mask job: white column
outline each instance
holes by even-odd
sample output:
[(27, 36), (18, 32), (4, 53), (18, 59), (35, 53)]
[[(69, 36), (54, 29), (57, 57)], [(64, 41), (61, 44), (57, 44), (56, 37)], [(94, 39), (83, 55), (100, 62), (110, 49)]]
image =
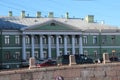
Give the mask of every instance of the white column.
[(83, 49), (82, 40), (82, 36), (79, 36), (79, 54), (83, 54)]
[(59, 35), (56, 35), (56, 51), (58, 57), (60, 55), (59, 50)]
[(64, 54), (67, 54), (67, 35), (64, 35)]
[(25, 60), (26, 60), (26, 46), (25, 39), (25, 35), (22, 35), (22, 59)]
[(32, 52), (32, 56), (34, 59), (34, 35), (31, 35), (31, 42)]
[(75, 54), (75, 35), (72, 35), (72, 54)]
[(51, 37), (52, 36), (48, 35), (48, 57), (51, 58)]
[(45, 58), (44, 57), (43, 50), (43, 39), (41, 34), (40, 37), (40, 54), (39, 54), (41, 59)]

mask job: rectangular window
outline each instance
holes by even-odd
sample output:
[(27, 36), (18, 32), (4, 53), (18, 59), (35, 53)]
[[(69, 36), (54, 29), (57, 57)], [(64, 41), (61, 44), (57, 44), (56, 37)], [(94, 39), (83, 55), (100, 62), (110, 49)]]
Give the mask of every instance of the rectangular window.
[(10, 60), (10, 52), (8, 52), (10, 51), (6, 52), (4, 56), (5, 58), (5, 60)]
[(63, 43), (62, 38), (63, 37), (59, 36), (59, 44), (62, 44)]
[(38, 59), (39, 58), (39, 54), (38, 51), (35, 51), (35, 58)]
[(34, 36), (34, 40), (35, 44), (38, 44), (39, 42), (38, 36)]
[(83, 54), (87, 56), (88, 55), (88, 51), (86, 49)]
[(93, 36), (93, 44), (97, 44), (97, 36)]
[(20, 36), (15, 36), (15, 44), (20, 44)]
[(5, 44), (9, 44), (9, 36), (5, 36)]
[(78, 44), (78, 38), (75, 38), (75, 44)]
[(98, 56), (97, 50), (96, 50), (92, 53), (94, 53), (94, 57), (97, 58)]
[(44, 59), (47, 59), (48, 57), (48, 55), (46, 51), (43, 52), (44, 56)]
[(30, 56), (30, 52), (28, 50), (26, 53), (26, 59), (29, 60)]
[(26, 38), (26, 44), (30, 44), (30, 40), (29, 36), (26, 36), (25, 40)]
[(105, 44), (107, 41), (107, 36), (105, 34), (102, 38), (102, 44)]
[(115, 35), (111, 35), (111, 43), (114, 44), (115, 42)]
[(51, 36), (51, 44), (55, 44), (55, 41), (54, 36)]
[(67, 36), (67, 44), (70, 44), (70, 38), (71, 37)]
[(43, 36), (43, 44), (47, 44), (47, 40), (45, 36)]
[(83, 36), (83, 44), (87, 44), (87, 36)]
[(19, 60), (20, 60), (20, 52), (15, 52), (14, 57), (14, 59)]

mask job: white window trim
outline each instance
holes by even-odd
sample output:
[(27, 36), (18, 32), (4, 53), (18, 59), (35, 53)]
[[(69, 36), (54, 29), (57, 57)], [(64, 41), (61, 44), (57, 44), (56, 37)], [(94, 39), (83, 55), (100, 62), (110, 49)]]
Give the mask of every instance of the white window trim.
[(83, 43), (86, 44), (88, 43), (88, 41), (87, 38), (88, 40), (87, 36), (83, 36)]
[(93, 36), (93, 44), (97, 44), (97, 36)]
[(20, 36), (15, 36), (15, 44), (20, 44)]
[(62, 44), (63, 43), (62, 38), (63, 37), (59, 36), (59, 43)]
[(7, 35), (6, 37), (5, 35), (5, 44), (9, 44), (10, 43), (10, 39), (8, 38), (11, 37)]
[(51, 36), (51, 43), (54, 44), (55, 44), (55, 40), (54, 36)]
[(26, 55), (27, 60), (29, 60), (30, 56), (30, 52), (28, 51), (27, 50)]
[(26, 44), (30, 44), (30, 40), (29, 36), (26, 36), (26, 41), (25, 39), (26, 43)]
[(47, 44), (47, 40), (45, 36), (43, 36), (43, 44)]

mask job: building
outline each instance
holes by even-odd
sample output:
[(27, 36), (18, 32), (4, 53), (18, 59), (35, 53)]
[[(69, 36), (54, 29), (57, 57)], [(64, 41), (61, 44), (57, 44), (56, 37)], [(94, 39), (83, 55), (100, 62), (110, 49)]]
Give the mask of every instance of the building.
[(85, 18), (69, 18), (69, 14), (67, 12), (65, 17), (61, 18), (55, 18), (53, 12), (49, 12), (48, 17), (43, 17), (41, 16), (41, 12), (37, 12), (37, 16), (35, 17), (26, 16), (24, 11), (22, 11), (21, 16), (17, 17), (16, 17), (12, 15), (12, 11), (10, 11), (8, 16), (0, 16), (0, 60), (1, 66), (3, 66), (7, 68), (20, 67), (21, 62), (23, 61), (28, 62), (29, 58), (33, 57), (37, 59), (45, 59), (49, 58), (56, 59), (56, 57), (62, 54), (85, 54), (95, 58), (101, 57), (104, 52), (113, 53), (120, 53), (120, 30), (118, 27), (106, 25), (102, 23), (98, 23), (94, 21), (94, 17), (93, 15), (89, 15)]

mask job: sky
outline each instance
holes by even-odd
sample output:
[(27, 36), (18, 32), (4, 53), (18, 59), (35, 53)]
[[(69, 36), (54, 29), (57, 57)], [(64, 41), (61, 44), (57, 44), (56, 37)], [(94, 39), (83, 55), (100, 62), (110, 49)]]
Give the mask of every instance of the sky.
[(105, 24), (115, 26), (120, 27), (120, 0), (0, 0), (0, 16), (8, 16), (8, 12), (11, 11), (13, 12), (13, 16), (20, 16), (22, 10), (24, 10), (26, 13), (26, 15), (29, 14), (29, 16), (33, 16), (34, 17), (36, 16), (36, 12), (39, 11), (41, 12), (43, 17), (48, 15), (49, 12), (54, 12), (54, 16), (57, 17), (64, 17), (66, 12), (68, 12), (70, 17), (73, 18), (73, 17), (78, 18), (83, 18), (88, 15), (94, 15), (94, 18), (95, 22), (99, 22), (104, 21)]

